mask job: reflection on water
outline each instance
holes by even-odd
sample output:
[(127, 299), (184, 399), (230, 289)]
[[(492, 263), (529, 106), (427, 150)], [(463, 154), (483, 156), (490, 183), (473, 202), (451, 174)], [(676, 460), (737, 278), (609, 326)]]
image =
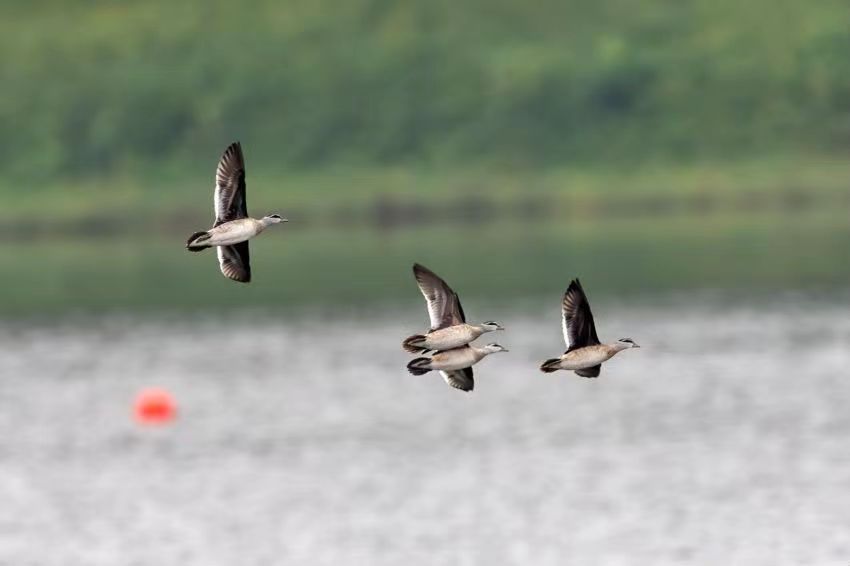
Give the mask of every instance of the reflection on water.
[[(52, 565), (415, 564), (840, 564), (850, 557), (850, 415), (849, 411), (850, 321), (846, 304), (779, 302), (755, 309), (717, 303), (702, 306), (597, 304), (602, 338), (634, 337), (644, 348), (623, 353), (605, 366), (599, 380), (586, 380), (567, 373), (540, 374), (535, 365), (562, 350), (557, 314), (548, 303), (505, 318), (508, 331), (497, 337), (512, 353), (482, 361), (473, 395), (450, 390), (436, 374), (416, 378), (403, 371), (407, 356), (398, 345), (425, 318), (422, 309), (349, 319), (287, 321), (284, 317), (244, 316), (235, 328), (222, 329), (218, 320), (139, 320), (128, 316), (1, 328), (0, 436), (0, 563)], [(173, 427), (143, 429), (131, 421), (131, 403), (138, 390), (151, 384), (169, 388), (180, 403), (180, 418)]]
[(466, 300), (482, 297), (516, 298), (552, 295), (575, 275), (592, 282), (593, 295), (655, 292), (690, 289), (727, 289), (784, 290), (844, 287), (850, 279), (850, 226), (845, 209), (808, 211), (804, 214), (732, 214), (659, 218), (574, 219), (536, 223), (489, 222), (471, 226), (455, 225), (384, 231), (356, 228), (279, 230), (263, 234), (250, 244), (254, 282), (247, 286), (234, 284), (220, 275), (214, 252), (190, 254), (184, 249), (184, 238), (144, 240), (133, 238), (68, 242), (40, 241), (0, 245), (0, 263), (14, 267), (14, 277), (8, 277), (0, 294), (0, 317), (85, 310), (162, 309), (199, 310), (247, 306), (309, 309), (333, 301), (334, 306), (392, 301), (406, 302), (415, 291), (409, 267), (417, 260), (448, 279)]

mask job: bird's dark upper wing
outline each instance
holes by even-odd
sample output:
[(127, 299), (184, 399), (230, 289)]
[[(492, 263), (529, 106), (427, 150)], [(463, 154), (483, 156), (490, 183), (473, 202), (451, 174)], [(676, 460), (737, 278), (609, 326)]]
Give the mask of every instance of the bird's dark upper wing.
[(431, 331), (463, 323), (465, 322), (465, 316), (458, 297), (445, 281), (428, 269), (418, 264), (414, 264), (413, 269), (419, 288), (426, 300), (431, 326)]
[(574, 279), (570, 284), (563, 298), (562, 305), (562, 312), (563, 316), (562, 325), (563, 332), (568, 351), (586, 346), (600, 344), (596, 331), (593, 317), (588, 300), (578, 279)]
[(249, 244), (247, 240), (230, 246), (220, 246), (216, 247), (222, 274), (231, 279), (239, 282), (248, 283), (251, 279), (251, 274)]
[(225, 222), (248, 217), (246, 197), (245, 170), (244, 159), (240, 143), (236, 141), (226, 149), (219, 162), (216, 173), (216, 184), (214, 198), (214, 204), (216, 217), (215, 227)]

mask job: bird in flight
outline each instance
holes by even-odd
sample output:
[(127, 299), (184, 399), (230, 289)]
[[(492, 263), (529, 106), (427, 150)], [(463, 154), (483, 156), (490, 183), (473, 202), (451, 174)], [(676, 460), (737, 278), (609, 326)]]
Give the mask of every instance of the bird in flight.
[(260, 219), (251, 218), (247, 211), (244, 157), (240, 143), (236, 142), (227, 147), (217, 166), (214, 196), (215, 222), (210, 230), (193, 233), (187, 241), (187, 249), (195, 253), (211, 247), (216, 247), (221, 272), (226, 277), (235, 281), (246, 283), (251, 281), (250, 257), (248, 240), (259, 234), (269, 226), (289, 221), (277, 214), (270, 214)]
[(599, 377), (601, 370), (601, 364), (623, 350), (640, 347), (630, 338), (622, 338), (612, 344), (601, 344), (597, 335), (593, 317), (587, 297), (578, 279), (574, 279), (570, 284), (562, 299), (562, 328), (565, 341), (568, 349), (561, 357), (547, 360), (540, 367), (541, 371), (548, 373), (561, 369), (574, 371), (578, 375), (589, 378)]
[(474, 389), (474, 378), (472, 366), (489, 354), (508, 350), (498, 344), (492, 343), (480, 348), (469, 344), (484, 333), (504, 329), (500, 323), (489, 321), (479, 324), (468, 324), (458, 296), (446, 282), (430, 270), (419, 264), (414, 264), (413, 271), (419, 287), (426, 301), (431, 327), (427, 333), (408, 337), (403, 343), (403, 348), (411, 353), (424, 353), (433, 352), (432, 357), (417, 357), (408, 364), (408, 371), (414, 375), (423, 375), (433, 370), (439, 371), (448, 385), (466, 392)]
[(405, 350), (411, 353), (446, 350), (466, 345), (485, 333), (504, 329), (502, 325), (492, 320), (478, 324), (468, 324), (457, 294), (445, 281), (430, 270), (417, 263), (413, 267), (413, 272), (421, 293), (425, 298), (430, 320), (430, 329), (427, 333), (414, 335), (405, 339), (402, 345)]
[(498, 344), (492, 343), (481, 348), (471, 345), (467, 345), (452, 349), (436, 352), (433, 356), (416, 358), (408, 364), (408, 371), (414, 375), (423, 375), (433, 370), (438, 370), (449, 386), (465, 391), (472, 391), (474, 387), (474, 379), (472, 366), (488, 355), (499, 352), (505, 352), (509, 350)]

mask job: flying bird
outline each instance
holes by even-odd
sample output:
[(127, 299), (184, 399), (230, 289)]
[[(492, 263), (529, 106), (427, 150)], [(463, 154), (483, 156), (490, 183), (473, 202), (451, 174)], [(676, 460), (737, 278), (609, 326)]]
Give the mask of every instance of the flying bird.
[(211, 230), (193, 233), (187, 241), (187, 249), (195, 253), (211, 247), (216, 247), (221, 271), (224, 276), (235, 281), (246, 283), (251, 281), (250, 257), (248, 240), (257, 235), (269, 226), (289, 221), (277, 214), (271, 214), (259, 219), (249, 217), (247, 209), (244, 159), (240, 143), (235, 141), (226, 149), (221, 158), (217, 167), (214, 197), (215, 221)]
[(458, 296), (446, 282), (430, 270), (417, 263), (413, 267), (413, 272), (420, 290), (425, 298), (429, 315), (431, 327), (427, 333), (414, 335), (405, 339), (402, 345), (405, 350), (411, 353), (448, 350), (466, 345), (485, 333), (504, 329), (502, 325), (492, 320), (478, 324), (468, 324)]
[(474, 387), (474, 380), (472, 366), (488, 355), (499, 352), (509, 351), (499, 344), (492, 343), (480, 348), (473, 346), (466, 346), (438, 352), (430, 357), (421, 357), (413, 359), (408, 365), (408, 371), (414, 375), (423, 375), (433, 370), (438, 370), (449, 386), (465, 391), (472, 391)]
[(578, 375), (589, 378), (595, 378), (600, 375), (601, 364), (623, 350), (640, 347), (630, 338), (622, 338), (611, 344), (601, 344), (597, 335), (593, 317), (587, 297), (578, 279), (574, 279), (570, 284), (562, 299), (562, 328), (565, 341), (568, 349), (561, 357), (547, 360), (540, 367), (541, 371), (548, 373), (561, 369), (574, 371)]

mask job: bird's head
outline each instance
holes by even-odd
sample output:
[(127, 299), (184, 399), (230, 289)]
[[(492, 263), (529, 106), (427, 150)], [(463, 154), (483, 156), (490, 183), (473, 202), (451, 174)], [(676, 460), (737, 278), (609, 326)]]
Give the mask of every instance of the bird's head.
[(488, 354), (496, 353), (501, 352), (509, 352), (506, 348), (496, 343), (491, 343), (484, 346), (483, 350)]
[(278, 214), (270, 214), (265, 216), (262, 220), (264, 224), (268, 225), (277, 224), (283, 222), (288, 222), (288, 219), (282, 217)]

